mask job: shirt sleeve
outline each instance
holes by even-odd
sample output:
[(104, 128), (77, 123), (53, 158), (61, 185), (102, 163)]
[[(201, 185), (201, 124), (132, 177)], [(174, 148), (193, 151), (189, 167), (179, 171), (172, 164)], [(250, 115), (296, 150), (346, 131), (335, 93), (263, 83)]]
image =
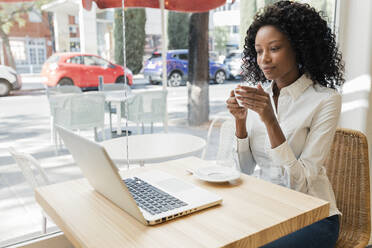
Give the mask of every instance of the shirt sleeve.
[(250, 175), (253, 174), (256, 164), (255, 160), (253, 158), (251, 150), (249, 143), (249, 137), (242, 139), (240, 139), (235, 136), (236, 138), (236, 149), (238, 160), (238, 164), (242, 172)]
[(333, 94), (322, 102), (318, 110), (313, 117), (309, 132), (306, 139), (303, 151), (298, 159), (296, 157), (290, 146), (286, 141), (279, 146), (270, 150), (270, 155), (273, 162), (284, 168), (289, 177), (290, 187), (295, 190), (306, 193), (308, 190), (308, 184), (317, 177), (319, 172), (322, 168), (325, 160), (331, 147), (339, 118), (341, 109), (341, 96), (338, 94)]

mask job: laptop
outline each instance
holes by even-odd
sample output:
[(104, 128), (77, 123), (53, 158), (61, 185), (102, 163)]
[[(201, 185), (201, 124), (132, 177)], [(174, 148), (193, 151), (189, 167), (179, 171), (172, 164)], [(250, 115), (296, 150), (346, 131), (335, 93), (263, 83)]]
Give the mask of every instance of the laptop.
[(182, 180), (162, 171), (156, 169), (140, 173), (132, 177), (128, 177), (121, 178), (116, 167), (103, 146), (77, 135), (57, 125), (56, 128), (77, 164), (81, 169), (83, 174), (94, 189), (142, 223), (146, 225), (154, 225), (210, 207), (217, 205), (222, 203), (222, 198), (215, 194), (190, 183)]

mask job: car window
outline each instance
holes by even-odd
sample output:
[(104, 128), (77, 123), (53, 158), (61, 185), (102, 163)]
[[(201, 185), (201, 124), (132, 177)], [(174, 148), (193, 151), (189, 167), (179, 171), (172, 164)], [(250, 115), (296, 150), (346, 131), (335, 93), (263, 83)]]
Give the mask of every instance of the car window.
[(75, 56), (70, 58), (65, 62), (67, 63), (78, 64), (82, 64), (82, 56)]
[(179, 59), (182, 60), (186, 60), (187, 62), (188, 58), (188, 54), (184, 53), (186, 54), (178, 54)]
[(109, 65), (109, 63), (103, 59), (93, 56), (84, 56), (84, 64), (90, 66), (97, 66), (108, 67)]

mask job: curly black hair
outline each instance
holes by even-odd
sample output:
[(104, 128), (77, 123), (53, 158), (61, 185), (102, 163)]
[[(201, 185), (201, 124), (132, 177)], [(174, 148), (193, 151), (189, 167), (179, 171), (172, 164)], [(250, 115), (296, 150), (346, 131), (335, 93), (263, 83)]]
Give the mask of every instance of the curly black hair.
[(256, 58), (255, 42), (256, 34), (260, 28), (267, 25), (271, 25), (275, 27), (287, 37), (296, 55), (296, 61), (299, 66), (300, 73), (308, 76), (316, 83), (331, 88), (335, 88), (344, 84), (344, 65), (342, 58), (335, 41), (335, 36), (327, 25), (327, 22), (321, 17), (322, 12), (317, 12), (314, 8), (307, 4), (289, 1), (280, 1), (266, 7), (255, 15), (254, 19), (247, 32), (245, 40), (242, 69), (243, 78), (255, 84), (267, 81), (263, 73), (258, 66)]

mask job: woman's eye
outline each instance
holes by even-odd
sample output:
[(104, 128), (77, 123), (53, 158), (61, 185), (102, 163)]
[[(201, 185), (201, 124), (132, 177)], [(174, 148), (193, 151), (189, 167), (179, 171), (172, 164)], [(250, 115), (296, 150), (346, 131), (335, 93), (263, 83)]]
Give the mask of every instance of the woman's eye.
[(261, 50), (257, 50), (256, 52), (257, 54), (261, 54), (263, 52)]
[(276, 51), (280, 49), (279, 47), (273, 47), (272, 46), (271, 51)]

